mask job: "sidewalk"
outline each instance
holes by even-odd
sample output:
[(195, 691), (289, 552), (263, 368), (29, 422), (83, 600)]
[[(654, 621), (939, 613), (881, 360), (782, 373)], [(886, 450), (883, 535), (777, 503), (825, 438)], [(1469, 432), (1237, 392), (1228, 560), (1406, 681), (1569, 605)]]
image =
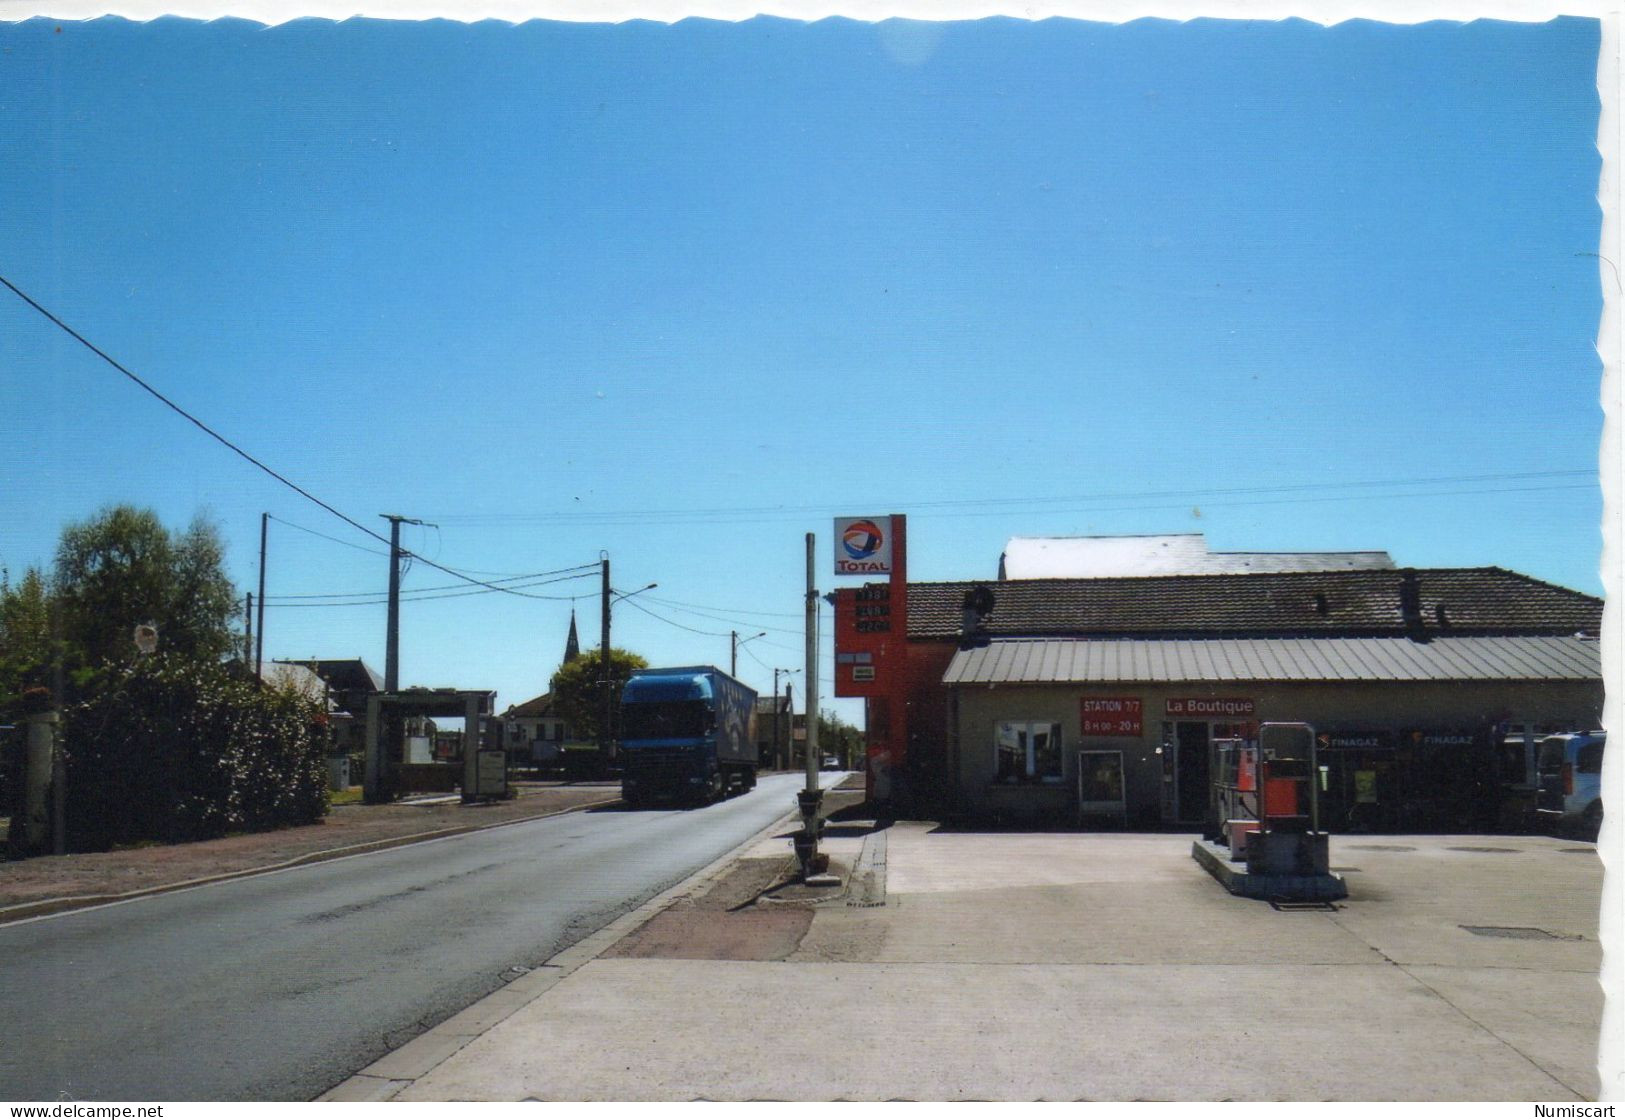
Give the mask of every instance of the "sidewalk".
[(1333, 908), (1289, 910), (1230, 896), (1190, 858), (1191, 835), (984, 833), (946, 830), (933, 824), (834, 821), (824, 846), (848, 880), (845, 893), (772, 890), (787, 868), (785, 832), (764, 837), (734, 861), (428, 1033), (328, 1095), (331, 1099), (468, 1100), (1580, 1100), (1594, 1097), (1601, 1000), (1597, 920), (1602, 870), (1592, 845), (1537, 836), (1397, 836), (1333, 838), (1332, 865), (1350, 882), (1351, 898)]
[(112, 900), (133, 893), (149, 893), (201, 881), (345, 855), (618, 800), (619, 783), (577, 783), (515, 783), (518, 796), (511, 800), (464, 806), (454, 797), (416, 804), (334, 806), (321, 824), (173, 845), (157, 845), (104, 852), (42, 857), (0, 864), (0, 922)]

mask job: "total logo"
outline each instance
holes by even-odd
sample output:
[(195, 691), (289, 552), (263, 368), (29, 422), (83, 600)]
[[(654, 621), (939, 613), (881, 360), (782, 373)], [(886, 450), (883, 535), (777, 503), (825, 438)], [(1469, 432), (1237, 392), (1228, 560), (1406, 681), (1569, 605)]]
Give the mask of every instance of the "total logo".
[(838, 520), (836, 524), (836, 574), (851, 574), (888, 573), (891, 569), (891, 557), (887, 531), (880, 526), (888, 519), (857, 518)]
[(846, 529), (842, 539), (842, 545), (849, 558), (853, 560), (867, 560), (879, 550), (884, 542), (884, 534), (872, 520), (864, 519), (851, 523)]

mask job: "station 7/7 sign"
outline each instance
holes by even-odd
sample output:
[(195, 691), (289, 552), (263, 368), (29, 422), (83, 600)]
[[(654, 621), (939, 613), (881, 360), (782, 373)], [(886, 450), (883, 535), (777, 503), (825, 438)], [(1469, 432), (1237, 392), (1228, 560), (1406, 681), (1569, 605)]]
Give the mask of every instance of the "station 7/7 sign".
[(1082, 698), (1081, 703), (1081, 735), (1087, 737), (1137, 737), (1143, 734), (1143, 706), (1141, 698)]

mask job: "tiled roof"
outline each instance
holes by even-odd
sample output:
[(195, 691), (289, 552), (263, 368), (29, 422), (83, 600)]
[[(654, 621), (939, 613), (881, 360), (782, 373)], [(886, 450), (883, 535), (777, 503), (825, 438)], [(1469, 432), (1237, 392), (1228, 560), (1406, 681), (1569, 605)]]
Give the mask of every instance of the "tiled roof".
[(942, 679), (946, 685), (1044, 683), (1116, 683), (1256, 681), (1516, 681), (1601, 680), (1599, 641), (1572, 637), (1449, 637), (1418, 643), (1405, 638), (1351, 638), (1183, 640), (1087, 640), (1065, 639), (997, 640), (956, 653)]
[(320, 677), (304, 665), (280, 662), (274, 662), (260, 666), (260, 678), (268, 685), (275, 687), (289, 687), (308, 699), (321, 703), (329, 712), (338, 710), (328, 696), (328, 687)]
[(348, 659), (289, 659), (278, 663), (302, 665), (312, 670), (332, 688), (339, 690), (358, 690), (368, 692), (383, 691), (384, 679), (360, 658)]
[(503, 713), (504, 717), (511, 718), (534, 717), (544, 717), (552, 715), (553, 703), (551, 693), (547, 693), (513, 706)]
[(1331, 572), (1227, 574), (1133, 578), (927, 583), (909, 584), (909, 637), (915, 639), (946, 639), (960, 636), (965, 592), (983, 585), (994, 594), (994, 609), (984, 620), (983, 633), (991, 637), (1084, 636), (1402, 636), (1412, 633), (1402, 610), (1402, 583), (1414, 575), (1420, 600), (1419, 632), (1429, 636), (1489, 634), (1598, 634), (1603, 600), (1500, 568), (1492, 568), (1371, 570)]

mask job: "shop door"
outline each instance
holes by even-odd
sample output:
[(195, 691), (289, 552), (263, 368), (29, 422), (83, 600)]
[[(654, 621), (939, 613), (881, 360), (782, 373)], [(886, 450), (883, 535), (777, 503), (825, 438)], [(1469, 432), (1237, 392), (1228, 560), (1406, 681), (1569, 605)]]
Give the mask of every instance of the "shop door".
[(1209, 727), (1207, 723), (1181, 722), (1176, 725), (1176, 781), (1177, 819), (1181, 821), (1201, 821), (1207, 812), (1209, 793)]

